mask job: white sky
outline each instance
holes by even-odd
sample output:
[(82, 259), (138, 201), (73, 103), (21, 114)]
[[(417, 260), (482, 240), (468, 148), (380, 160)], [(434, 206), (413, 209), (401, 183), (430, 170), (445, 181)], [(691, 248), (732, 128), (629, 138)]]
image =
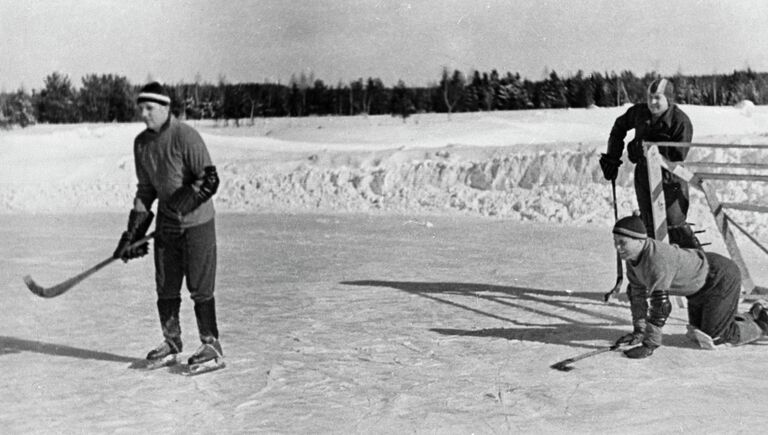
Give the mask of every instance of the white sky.
[(251, 0), (0, 0), (0, 90), (42, 88), (44, 78), (55, 70), (68, 75), (77, 87), (84, 74), (118, 74), (138, 85), (150, 77), (168, 82), (193, 82), (198, 74), (203, 81), (216, 82), (221, 74), (230, 82), (288, 82), (292, 74), (309, 73), (331, 85), (366, 77), (379, 77), (389, 86), (402, 79), (411, 86), (438, 81), (443, 66), (467, 72), (473, 69), (482, 71), (517, 72), (529, 79), (540, 80), (547, 69), (566, 76), (577, 71), (620, 71), (698, 74), (725, 73), (748, 67), (768, 72), (768, 2), (757, 0), (729, 1), (705, 0), (515, 0)]

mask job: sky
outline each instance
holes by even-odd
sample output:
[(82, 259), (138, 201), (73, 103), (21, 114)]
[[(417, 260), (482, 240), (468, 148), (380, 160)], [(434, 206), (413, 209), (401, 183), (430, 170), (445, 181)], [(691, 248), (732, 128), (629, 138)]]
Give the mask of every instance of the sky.
[(474, 70), (518, 73), (531, 80), (539, 80), (552, 70), (565, 77), (581, 70), (586, 73), (630, 70), (639, 75), (649, 72), (695, 74), (727, 73), (748, 68), (768, 72), (768, 2), (761, 0), (724, 1), (714, 0), (558, 0), (251, 0), (0, 0), (0, 91), (42, 89), (45, 77), (56, 71), (67, 75), (76, 87), (86, 74), (117, 74), (137, 85), (151, 79), (168, 83), (189, 82), (286, 82), (303, 74), (331, 85), (375, 76), (391, 87), (401, 80), (412, 87), (437, 82), (444, 67), (468, 73)]

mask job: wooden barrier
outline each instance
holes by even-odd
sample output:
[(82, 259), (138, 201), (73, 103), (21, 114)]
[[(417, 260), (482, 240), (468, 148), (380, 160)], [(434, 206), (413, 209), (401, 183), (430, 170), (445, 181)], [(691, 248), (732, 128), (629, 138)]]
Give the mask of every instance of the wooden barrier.
[(711, 168), (734, 169), (768, 170), (768, 165), (753, 163), (684, 162), (670, 162), (660, 155), (658, 147), (662, 146), (679, 147), (719, 148), (763, 150), (768, 151), (768, 145), (701, 144), (697, 143), (655, 142), (645, 142), (644, 146), (648, 165), (648, 177), (651, 185), (653, 220), (657, 232), (653, 236), (658, 240), (666, 240), (667, 231), (666, 224), (666, 208), (663, 192), (659, 192), (661, 188), (661, 174), (662, 168), (669, 171), (703, 193), (731, 258), (738, 266), (741, 272), (743, 292), (746, 299), (756, 299), (768, 293), (768, 288), (757, 286), (752, 279), (732, 231), (732, 226), (741, 232), (761, 249), (768, 254), (768, 249), (762, 246), (757, 239), (740, 226), (726, 213), (724, 209), (730, 209), (763, 213), (768, 213), (768, 205), (741, 203), (724, 203), (719, 200), (715, 188), (709, 180), (768, 182), (768, 175), (707, 172), (693, 172), (687, 168)]

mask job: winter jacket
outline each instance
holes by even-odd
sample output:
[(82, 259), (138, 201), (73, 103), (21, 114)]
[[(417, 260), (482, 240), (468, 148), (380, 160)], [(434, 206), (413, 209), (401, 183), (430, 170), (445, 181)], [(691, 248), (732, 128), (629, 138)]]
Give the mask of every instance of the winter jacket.
[[(188, 125), (177, 120), (174, 116), (170, 115), (169, 119), (158, 132), (146, 128), (134, 140), (134, 155), (138, 180), (136, 198), (142, 201), (148, 211), (154, 200), (158, 198), (158, 214), (172, 218), (176, 215), (167, 210), (166, 202), (176, 190), (185, 185), (199, 186), (204, 173), (204, 167), (212, 165), (206, 145), (197, 131)], [(181, 227), (186, 228), (202, 224), (211, 220), (215, 213), (212, 201), (208, 200), (182, 218)]]
[[(689, 118), (675, 103), (670, 103), (669, 108), (654, 122), (649, 108), (644, 102), (632, 106), (622, 115), (616, 119), (609, 136), (607, 154), (613, 158), (620, 159), (624, 149), (624, 140), (628, 131), (634, 129), (636, 138), (652, 142), (691, 142), (693, 135), (693, 128)], [(683, 161), (688, 153), (689, 147), (659, 147), (660, 154), (670, 161)]]

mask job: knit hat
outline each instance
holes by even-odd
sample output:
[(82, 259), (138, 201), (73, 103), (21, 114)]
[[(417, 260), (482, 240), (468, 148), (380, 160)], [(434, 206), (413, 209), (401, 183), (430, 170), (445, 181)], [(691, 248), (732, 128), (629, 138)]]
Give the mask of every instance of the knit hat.
[(165, 88), (159, 82), (152, 82), (142, 87), (137, 98), (137, 103), (148, 102), (154, 102), (163, 105), (170, 105), (171, 100)]
[(659, 94), (663, 94), (667, 98), (668, 102), (672, 102), (674, 99), (674, 86), (671, 81), (664, 78), (660, 78), (653, 81), (649, 86), (647, 90), (649, 95)]
[(613, 228), (613, 234), (624, 236), (636, 239), (647, 239), (647, 232), (644, 224), (640, 217), (635, 215), (620, 218), (615, 224)]

